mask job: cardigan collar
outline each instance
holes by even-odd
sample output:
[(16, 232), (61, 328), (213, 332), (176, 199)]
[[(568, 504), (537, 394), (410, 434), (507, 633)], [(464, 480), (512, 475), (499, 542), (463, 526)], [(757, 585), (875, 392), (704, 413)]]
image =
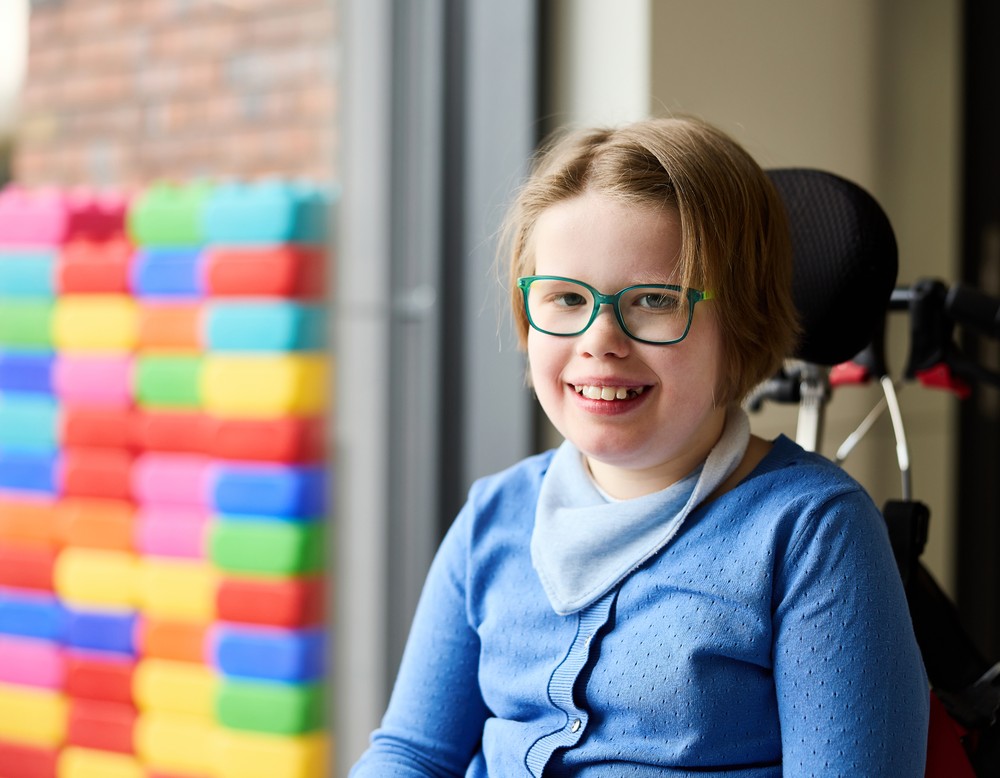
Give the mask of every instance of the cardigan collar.
[(742, 408), (734, 406), (728, 410), (723, 434), (709, 453), (704, 463), (683, 479), (661, 491), (633, 499), (609, 502), (600, 492), (587, 471), (582, 455), (568, 440), (555, 453), (541, 484), (530, 547), (532, 562), (552, 607), (557, 614), (569, 615), (590, 605), (664, 547), (674, 537), (686, 517), (729, 476), (742, 459), (749, 441), (749, 422)]

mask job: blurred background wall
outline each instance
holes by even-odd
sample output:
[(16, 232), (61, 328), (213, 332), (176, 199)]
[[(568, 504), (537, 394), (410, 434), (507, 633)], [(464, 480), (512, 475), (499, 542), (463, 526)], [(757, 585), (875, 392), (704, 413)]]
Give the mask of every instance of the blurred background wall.
[(23, 184), (139, 185), (158, 178), (289, 176), (321, 181), (335, 177), (338, 30), (336, 8), (325, 0), (290, 0), (281, 3), (258, 0), (142, 0), (138, 2), (45, 0), (30, 3), (27, 70), (20, 101), (14, 175)]

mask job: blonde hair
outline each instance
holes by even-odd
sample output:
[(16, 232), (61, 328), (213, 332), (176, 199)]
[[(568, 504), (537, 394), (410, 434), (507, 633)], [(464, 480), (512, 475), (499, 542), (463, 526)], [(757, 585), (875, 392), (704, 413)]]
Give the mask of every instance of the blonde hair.
[(528, 324), (516, 278), (534, 273), (533, 230), (539, 216), (550, 206), (592, 190), (640, 207), (673, 208), (680, 216), (682, 247), (676, 273), (682, 286), (711, 291), (722, 338), (723, 356), (720, 384), (715, 390), (718, 404), (740, 401), (758, 384), (778, 370), (783, 359), (791, 353), (799, 330), (791, 292), (791, 245), (784, 205), (767, 176), (743, 148), (719, 129), (694, 118), (650, 119), (617, 128), (584, 129), (557, 137), (538, 154), (533, 170), (511, 207), (505, 227), (505, 246), (509, 253), (510, 298), (520, 345), (526, 346)]

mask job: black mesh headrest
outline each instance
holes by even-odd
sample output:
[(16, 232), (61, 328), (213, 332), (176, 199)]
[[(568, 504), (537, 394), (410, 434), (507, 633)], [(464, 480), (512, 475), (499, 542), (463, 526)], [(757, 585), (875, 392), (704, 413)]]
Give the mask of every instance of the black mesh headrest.
[(877, 201), (859, 186), (834, 174), (812, 169), (776, 169), (767, 171), (785, 204), (789, 218), (794, 257), (793, 288), (794, 300), (800, 315), (803, 335), (795, 356), (801, 360), (831, 366), (849, 360), (868, 345), (883, 319), (896, 278), (898, 266), (897, 246), (891, 224)]

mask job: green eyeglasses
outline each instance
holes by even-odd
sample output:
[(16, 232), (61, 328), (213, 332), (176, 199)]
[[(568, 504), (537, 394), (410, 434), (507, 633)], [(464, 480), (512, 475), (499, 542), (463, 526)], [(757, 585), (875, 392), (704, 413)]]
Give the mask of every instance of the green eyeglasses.
[(518, 278), (517, 285), (522, 291), (529, 324), (539, 332), (557, 336), (576, 336), (586, 331), (596, 319), (602, 305), (611, 305), (620, 326), (629, 337), (637, 341), (657, 345), (668, 345), (682, 341), (689, 332), (695, 304), (713, 297), (712, 293), (673, 285), (647, 284), (630, 286), (610, 295), (604, 294), (582, 281), (564, 277), (543, 275)]

